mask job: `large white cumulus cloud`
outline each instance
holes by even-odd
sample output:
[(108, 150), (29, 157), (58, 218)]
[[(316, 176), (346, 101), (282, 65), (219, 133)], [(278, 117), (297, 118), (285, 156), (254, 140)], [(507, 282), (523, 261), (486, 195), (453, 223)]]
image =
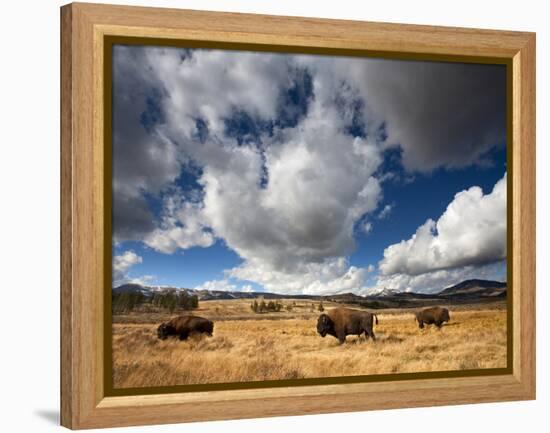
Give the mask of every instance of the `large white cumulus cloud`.
[[(300, 65), (290, 63), (290, 58), (278, 55), (197, 51), (188, 59), (182, 60), (179, 50), (161, 49), (147, 51), (144, 56), (168, 96), (163, 101), (164, 120), (156, 126), (155, 133), (160, 139), (176, 148), (181, 165), (191, 161), (202, 169), (198, 179), (202, 194), (199, 202), (191, 203), (173, 196), (164, 200), (161, 224), (145, 236), (145, 243), (159, 251), (171, 253), (177, 249), (211, 245), (216, 236), (244, 259), (248, 279), (260, 282), (267, 271), (294, 277), (305, 266), (345, 257), (354, 250), (354, 225), (361, 216), (377, 208), (381, 195), (381, 186), (374, 175), (382, 162), (380, 146), (370, 140), (345, 133), (345, 117), (340, 114), (333, 102), (334, 95), (324, 96), (327, 87), (337, 87), (338, 77), (318, 77), (312, 85), (315, 97), (309, 104), (307, 115), (294, 125), (275, 125), (271, 134), (265, 133), (254, 142), (243, 145), (227, 133), (224, 121), (237, 110), (243, 110), (257, 121), (275, 122), (281, 90), (290, 87), (289, 77)], [(197, 141), (197, 118), (208, 126), (208, 133), (199, 145)], [(345, 277), (349, 269), (339, 266), (330, 272), (336, 278)], [(261, 266), (248, 266), (252, 260)], [(257, 269), (257, 274), (252, 276), (251, 269)]]
[(313, 108), (311, 114), (293, 130), (287, 131), (284, 143), (270, 145), (265, 154), (265, 164), (269, 179), (265, 187), (260, 186), (261, 158), (257, 151), (242, 147), (235, 149), (226, 157), (224, 166), (206, 165), (201, 181), (204, 186), (204, 214), (217, 235), (223, 238), (229, 246), (247, 260), (258, 259), (274, 269), (290, 270), (303, 261), (319, 262), (328, 257), (343, 256), (352, 252), (354, 247), (353, 232), (355, 222), (361, 215), (376, 209), (381, 191), (379, 183), (373, 176), (381, 160), (378, 148), (362, 139), (355, 139), (338, 131), (336, 114), (320, 108)]
[(484, 194), (480, 187), (474, 186), (464, 191), (458, 192), (445, 211), (437, 221), (429, 219), (421, 226), (411, 238), (385, 248), (383, 259), (378, 266), (383, 275), (401, 274), (414, 276), (428, 272), (468, 266), (478, 266), (503, 260), (506, 256), (506, 201), (507, 187), (506, 175), (497, 182), (490, 193)]

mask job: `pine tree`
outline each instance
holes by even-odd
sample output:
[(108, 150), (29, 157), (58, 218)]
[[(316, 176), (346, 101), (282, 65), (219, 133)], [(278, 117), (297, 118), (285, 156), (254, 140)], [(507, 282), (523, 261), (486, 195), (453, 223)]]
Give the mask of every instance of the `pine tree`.
[(254, 299), (254, 301), (251, 305), (252, 311), (255, 311), (253, 312), (258, 313), (258, 309), (259, 307), (258, 303), (256, 299)]

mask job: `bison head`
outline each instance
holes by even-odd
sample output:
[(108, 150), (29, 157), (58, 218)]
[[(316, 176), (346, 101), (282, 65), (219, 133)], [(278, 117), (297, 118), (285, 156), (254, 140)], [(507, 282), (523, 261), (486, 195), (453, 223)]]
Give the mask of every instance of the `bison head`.
[(318, 319), (317, 326), (317, 330), (319, 334), (323, 337), (325, 337), (328, 333), (333, 332), (334, 325), (333, 322), (327, 314), (321, 314)]
[(162, 323), (157, 329), (157, 335), (159, 339), (164, 340), (168, 337), (169, 333), (169, 327), (166, 323)]

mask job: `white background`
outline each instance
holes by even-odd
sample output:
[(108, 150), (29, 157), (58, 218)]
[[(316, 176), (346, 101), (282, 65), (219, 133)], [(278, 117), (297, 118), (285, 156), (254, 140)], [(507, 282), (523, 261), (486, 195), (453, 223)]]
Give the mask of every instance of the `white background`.
[[(0, 425), (3, 431), (21, 431), (38, 432), (58, 430), (59, 388), (59, 8), (62, 2), (55, 0), (19, 1), (3, 2), (1, 31), (2, 37), (0, 78), (1, 141), (0, 197), (3, 209), (0, 213), (0, 318), (3, 331), (0, 360), (0, 392), (1, 406)], [(537, 122), (538, 126), (537, 141), (537, 193), (538, 323), (538, 397), (537, 401), (325, 415), (145, 427), (126, 429), (133, 432), (185, 432), (202, 433), (221, 432), (340, 431), (352, 429), (362, 432), (435, 431), (448, 433), (486, 431), (506, 432), (543, 429), (550, 408), (548, 331), (550, 320), (544, 309), (549, 304), (548, 287), (550, 280), (545, 268), (550, 259), (544, 243), (549, 240), (548, 218), (550, 170), (544, 168), (549, 159), (548, 141), (549, 38), (548, 14), (543, 1), (463, 0), (451, 2), (433, 1), (388, 0), (375, 2), (338, 0), (334, 1), (216, 0), (160, 1), (120, 1), (125, 4), (301, 16), (533, 31), (537, 31)]]

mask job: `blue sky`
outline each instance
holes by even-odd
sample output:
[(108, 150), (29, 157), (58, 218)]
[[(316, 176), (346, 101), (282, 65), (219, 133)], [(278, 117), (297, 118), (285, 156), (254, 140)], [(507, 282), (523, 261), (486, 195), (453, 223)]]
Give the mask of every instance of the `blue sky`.
[(355, 58), (148, 47), (116, 46), (113, 55), (113, 258), (113, 286), (131, 281), (155, 285), (213, 289), (327, 294), (340, 292), (371, 293), (386, 287), (397, 290), (436, 291), (470, 277), (505, 280), (506, 216), (505, 69), (500, 66), (397, 61)]

